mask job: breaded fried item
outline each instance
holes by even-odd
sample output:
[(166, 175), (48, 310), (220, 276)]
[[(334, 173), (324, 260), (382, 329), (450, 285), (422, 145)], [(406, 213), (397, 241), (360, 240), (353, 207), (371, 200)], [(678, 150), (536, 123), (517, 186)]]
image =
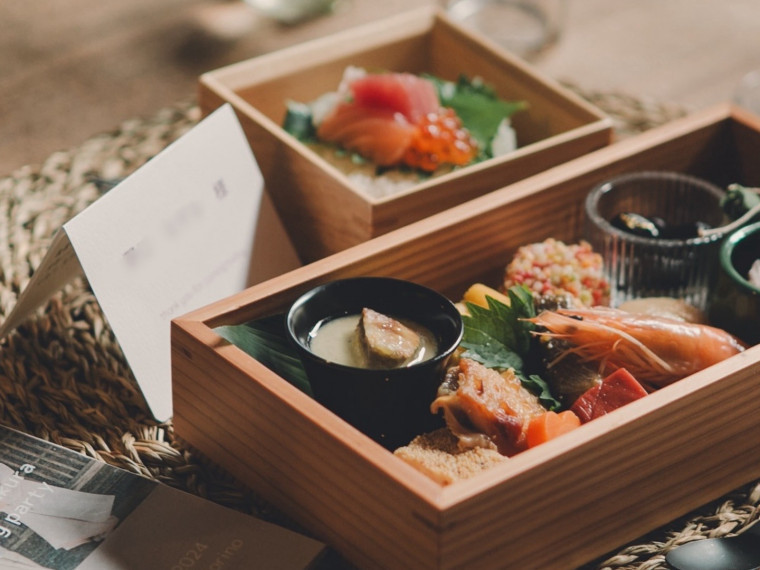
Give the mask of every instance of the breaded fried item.
[(493, 466), (508, 461), (507, 457), (502, 455), (495, 450), (479, 447), (463, 450), (458, 447), (458, 438), (447, 428), (443, 428), (418, 436), (407, 445), (396, 450), (394, 454), (439, 483), (445, 485), (468, 478)]
[(458, 366), (449, 368), (443, 383), (439, 388), (437, 397), (431, 405), (431, 412), (436, 413), (442, 411), (447, 426), (459, 439), (460, 447), (488, 447), (493, 443), (502, 455), (512, 456), (526, 448), (525, 430), (530, 419), (545, 412), (537, 396), (525, 388), (512, 369), (505, 370), (501, 373), (469, 358), (460, 358)]

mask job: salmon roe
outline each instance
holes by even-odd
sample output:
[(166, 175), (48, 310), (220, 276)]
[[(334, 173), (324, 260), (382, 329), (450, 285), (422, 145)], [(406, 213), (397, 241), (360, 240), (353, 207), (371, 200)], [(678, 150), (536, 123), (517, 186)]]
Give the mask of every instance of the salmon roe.
[(436, 112), (425, 115), (419, 122), (413, 139), (402, 160), (408, 166), (431, 172), (446, 164), (461, 166), (469, 164), (475, 157), (478, 151), (477, 142), (462, 125), (461, 121), (453, 109), (442, 107)]

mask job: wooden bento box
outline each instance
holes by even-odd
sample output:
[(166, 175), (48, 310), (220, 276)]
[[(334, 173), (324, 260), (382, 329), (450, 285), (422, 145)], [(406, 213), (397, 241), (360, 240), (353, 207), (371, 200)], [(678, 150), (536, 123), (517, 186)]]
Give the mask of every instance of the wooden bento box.
[[(303, 261), (309, 262), (377, 236), (611, 143), (612, 123), (603, 113), (558, 84), (541, 76), (527, 64), (450, 21), (442, 12), (424, 8), (228, 66), (200, 76), (198, 101), (205, 114), (228, 101), (236, 110), (275, 204)], [(338, 86), (345, 68), (350, 65), (391, 71), (426, 72), (454, 81), (462, 74), (482, 78), (494, 87), (503, 99), (528, 102), (529, 108), (514, 115), (511, 121), (518, 138), (518, 149), (510, 154), (427, 180), (397, 194), (383, 198), (372, 198), (344, 173), (280, 128), (286, 112), (286, 100), (308, 102)]]
[(579, 238), (584, 217), (582, 203), (591, 186), (618, 173), (647, 169), (669, 169), (705, 177), (725, 187), (729, 182), (760, 185), (760, 120), (726, 104), (623, 141), (256, 286), (175, 320), (172, 325), (172, 359), (175, 430), (178, 436), (363, 568), (574, 568), (760, 476), (760, 345), (675, 383), (547, 443), (521, 453), (473, 478), (441, 487), (324, 408), (314, 400), (214, 332), (214, 327), (244, 322), (286, 310), (298, 295), (324, 281), (359, 275), (394, 276), (427, 285), (457, 300), (473, 281), (496, 284), (516, 247), (550, 237), (570, 242)]

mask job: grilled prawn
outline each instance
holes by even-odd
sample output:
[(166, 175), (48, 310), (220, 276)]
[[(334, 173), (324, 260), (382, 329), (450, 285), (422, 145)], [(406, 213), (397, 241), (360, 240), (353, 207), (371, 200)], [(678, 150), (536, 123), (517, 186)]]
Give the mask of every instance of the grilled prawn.
[(619, 368), (626, 368), (641, 382), (656, 388), (666, 385), (721, 361), (743, 351), (746, 347), (740, 340), (718, 328), (666, 318), (631, 313), (606, 307), (560, 309), (556, 311), (545, 311), (528, 321), (547, 330), (535, 332), (567, 341), (571, 346), (558, 357), (571, 353), (578, 355), (582, 361), (599, 362), (600, 368), (609, 371)]

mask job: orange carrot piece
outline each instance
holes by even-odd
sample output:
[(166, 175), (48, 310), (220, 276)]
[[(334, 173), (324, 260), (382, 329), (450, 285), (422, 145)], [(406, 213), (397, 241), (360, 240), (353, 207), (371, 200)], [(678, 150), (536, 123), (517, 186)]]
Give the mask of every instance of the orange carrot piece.
[(538, 445), (570, 431), (582, 425), (580, 419), (572, 410), (566, 410), (561, 412), (548, 411), (530, 419), (526, 432), (526, 441), (529, 449)]

